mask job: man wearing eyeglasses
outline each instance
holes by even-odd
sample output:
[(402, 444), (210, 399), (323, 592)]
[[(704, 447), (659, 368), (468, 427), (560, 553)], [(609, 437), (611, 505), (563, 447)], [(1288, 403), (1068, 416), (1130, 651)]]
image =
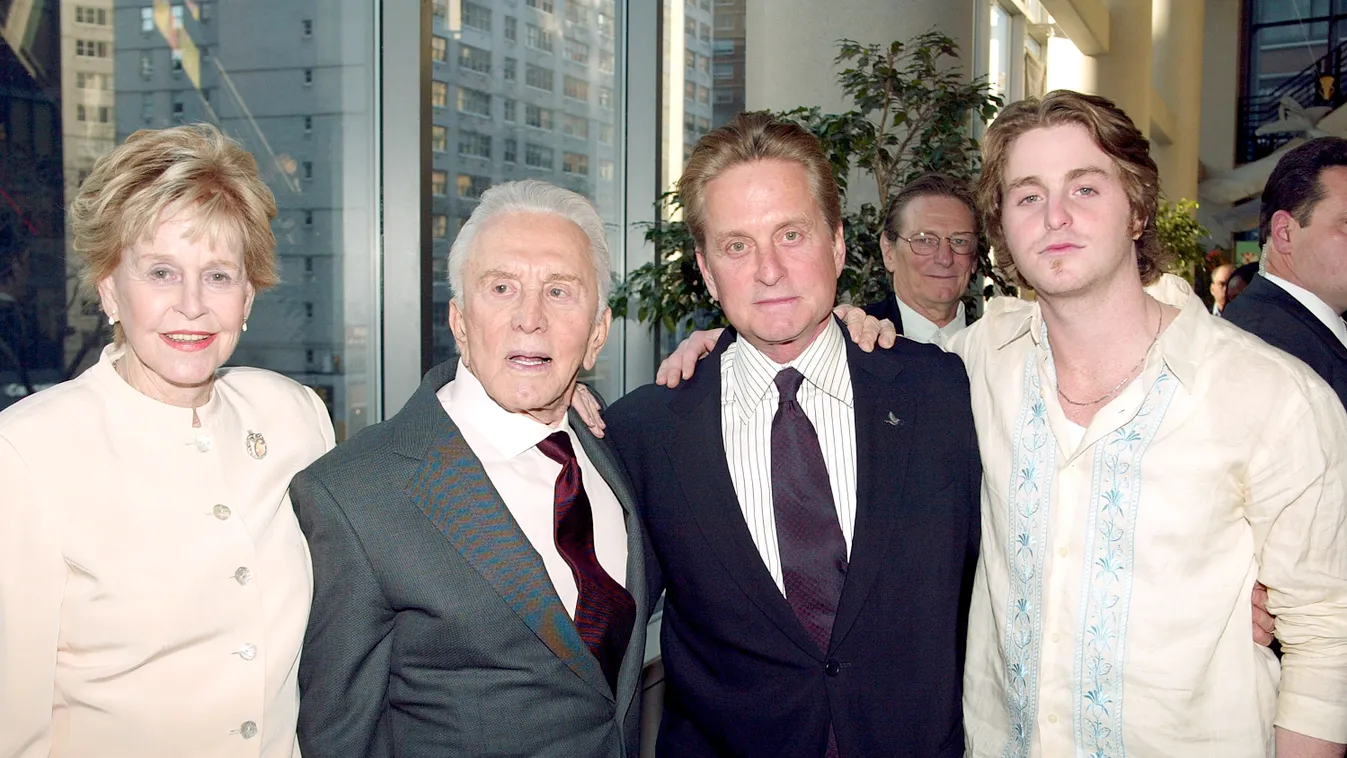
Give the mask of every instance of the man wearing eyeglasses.
[(914, 341), (944, 347), (949, 339), (966, 327), (967, 321), (962, 300), (977, 261), (978, 230), (971, 189), (963, 182), (947, 175), (928, 172), (901, 189), (890, 203), (881, 240), (884, 265), (892, 276), (893, 295), (864, 308), (868, 315), (892, 321), (899, 333)]

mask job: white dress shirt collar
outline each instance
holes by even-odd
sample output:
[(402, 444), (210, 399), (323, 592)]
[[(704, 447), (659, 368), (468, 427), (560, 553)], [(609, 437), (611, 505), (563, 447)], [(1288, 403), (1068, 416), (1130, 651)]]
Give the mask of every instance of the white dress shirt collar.
[(736, 339), (736, 357), (730, 369), (733, 379), (730, 389), (741, 416), (746, 419), (767, 394), (776, 376), (784, 367), (794, 367), (802, 373), (806, 381), (825, 393), (850, 407), (853, 401), (853, 392), (849, 372), (844, 370), (846, 363), (846, 345), (839, 326), (830, 316), (828, 324), (809, 346), (795, 359), (783, 365), (773, 361), (746, 340)]
[(1343, 344), (1347, 346), (1347, 324), (1340, 315), (1334, 312), (1333, 308), (1313, 293), (1304, 288), (1272, 274), (1265, 273), (1261, 274), (1270, 282), (1281, 288), (1293, 297), (1329, 328)]
[(967, 323), (964, 304), (960, 301), (954, 318), (944, 326), (939, 326), (911, 307), (895, 294), (894, 297), (897, 303), (902, 321), (903, 336), (916, 342), (933, 344), (943, 349), (950, 339), (966, 327)]
[(489, 444), (502, 458), (515, 458), (537, 446), (540, 442), (556, 431), (570, 431), (568, 421), (565, 416), (555, 425), (546, 425), (524, 414), (508, 412), (490, 397), (481, 383), (463, 363), (460, 358), (455, 378), (436, 393), (447, 410), (452, 408), (452, 417), (459, 426), (472, 426), (474, 444)]

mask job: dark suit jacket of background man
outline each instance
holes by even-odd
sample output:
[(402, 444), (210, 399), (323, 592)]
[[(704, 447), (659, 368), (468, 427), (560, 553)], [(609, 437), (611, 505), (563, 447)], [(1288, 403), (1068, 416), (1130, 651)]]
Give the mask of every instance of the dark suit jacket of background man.
[(1347, 348), (1327, 326), (1293, 296), (1259, 274), (1222, 313), (1223, 318), (1306, 363), (1332, 387), (1347, 408)]
[(605, 441), (594, 439), (577, 416), (570, 423), (585, 452), (612, 489), (625, 512), (628, 537), (627, 586), (635, 599), (637, 614), (614, 697), (596, 658), (585, 646), (547, 576), (545, 568), (434, 393), (454, 377), (456, 360), (434, 367), (405, 407), (393, 419), (360, 432), (296, 476), (290, 492), (315, 563), (315, 598), (300, 665), (299, 739), (305, 758), (440, 758), (444, 756), (530, 756), (633, 758), (639, 754), (639, 685), (643, 663), (647, 605), (642, 533), (629, 488)]
[(893, 323), (898, 334), (904, 334), (904, 328), (902, 323), (901, 314), (895, 293), (891, 292), (888, 296), (882, 300), (863, 307), (863, 311), (868, 315), (880, 320), (888, 319)]
[(662, 579), (666, 592), (661, 641), (667, 683), (658, 746), (660, 756), (776, 756), (817, 758), (824, 753), (830, 714), (842, 758), (883, 756), (962, 757), (964, 749), (961, 691), (968, 594), (979, 538), (980, 469), (965, 370), (959, 359), (930, 346), (901, 341), (891, 350), (867, 354), (848, 343), (857, 437), (857, 511), (849, 567), (828, 652), (821, 654), (770, 575), (750, 535), (732, 483), (722, 438), (720, 357), (735, 334), (730, 328), (690, 380), (675, 390), (648, 385), (617, 401), (605, 414), (608, 435), (619, 452), (641, 506), (657, 563), (651, 565), (653, 598)]

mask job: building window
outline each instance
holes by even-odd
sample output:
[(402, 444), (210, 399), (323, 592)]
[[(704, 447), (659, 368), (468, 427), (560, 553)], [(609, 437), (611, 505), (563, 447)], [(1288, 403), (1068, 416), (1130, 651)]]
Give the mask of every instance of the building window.
[(311, 302), (305, 302), (304, 305), (305, 317), (311, 319), (314, 317), (315, 311), (314, 304)]
[(551, 32), (529, 23), (526, 27), (526, 44), (530, 47), (540, 51), (549, 53), (553, 52), (553, 36)]
[(459, 174), (457, 178), (457, 193), (459, 198), (480, 198), (483, 193), (491, 186), (491, 177), (465, 174)]
[(313, 23), (312, 19), (302, 19), (302, 38), (312, 38), (313, 34)]
[(305, 68), (303, 72), (304, 86), (310, 86), (313, 84), (314, 76), (313, 69), (309, 69)]
[(606, 50), (601, 50), (599, 54), (599, 70), (604, 73), (611, 74), (614, 72), (614, 56), (613, 52)]
[(432, 37), (432, 57), (434, 61), (443, 63), (447, 61), (447, 38), (436, 35)]
[(87, 120), (86, 106), (82, 104), (78, 104), (76, 107), (76, 120), (82, 122)]
[(76, 55), (81, 57), (102, 58), (108, 57), (108, 47), (106, 41), (101, 41), (76, 39)]
[(110, 123), (112, 120), (110, 107), (104, 106), (100, 106), (98, 110), (99, 122), (105, 124)]
[(174, 72), (181, 72), (182, 68), (182, 49), (174, 49), (170, 51), (170, 70)]
[(716, 13), (715, 20), (715, 30), (719, 32), (733, 32), (736, 27), (736, 20), (734, 14), (727, 12)]
[[(312, 209), (306, 209), (304, 212), (304, 225), (310, 227), (314, 225), (314, 213)], [(311, 271), (312, 267), (311, 258), (306, 258), (306, 270)]]
[[(436, 108), (444, 108), (447, 104), (447, 85), (444, 81), (433, 80), (431, 84), (431, 98), (432, 106)], [(463, 99), (460, 94), (460, 101)], [(460, 111), (463, 106), (460, 105)]]
[(510, 42), (517, 42), (517, 21), (515, 17), (511, 16), (506, 16), (504, 22), (504, 38)]
[(313, 180), (313, 161), (304, 161), (302, 164), (303, 178), (306, 180)]
[(697, 57), (697, 70), (702, 73), (710, 73), (710, 58), (699, 54)]
[(554, 5), (553, 0), (526, 0), (526, 5), (528, 6), (550, 14), (554, 12)]
[(303, 129), (306, 134), (313, 132), (313, 116), (305, 116), (303, 122)]
[(714, 70), (714, 79), (719, 80), (728, 80), (734, 78), (734, 68), (733, 64), (727, 63), (716, 63)]
[(508, 82), (513, 82), (517, 80), (517, 59), (510, 57), (504, 58), (503, 73), (503, 79)]
[(149, 34), (154, 32), (155, 28), (154, 12), (153, 7), (142, 7), (140, 10), (141, 26), (140, 26), (142, 34)]
[[(489, 117), (491, 113), (491, 95), (486, 92), (462, 87), (458, 88), (458, 110), (465, 113)], [(433, 82), (443, 87), (443, 83)]]
[(588, 156), (581, 153), (563, 152), (562, 171), (566, 173), (584, 175), (588, 175)]
[(437, 196), (444, 196), (447, 191), (447, 172), (442, 170), (432, 170), (432, 193)]
[(517, 163), (517, 140), (514, 138), (507, 138), (504, 140), (503, 159), (506, 163)]
[(721, 38), (714, 41), (712, 47), (713, 55), (720, 56), (732, 55), (735, 49), (734, 40)]
[(606, 181), (611, 181), (614, 177), (614, 162), (605, 159), (600, 161), (599, 166), (599, 178)]
[(606, 8), (601, 7), (597, 15), (597, 24), (601, 35), (610, 38), (614, 36), (614, 18), (611, 4), (607, 4)]
[(580, 64), (587, 64), (589, 59), (589, 46), (585, 43), (569, 39), (565, 40), (565, 55), (567, 59)]
[(530, 104), (526, 104), (525, 108), (526, 112), (525, 118), (525, 122), (527, 126), (548, 130), (553, 129), (553, 113), (551, 109)]
[(690, 79), (685, 81), (684, 86), (684, 100), (691, 101), (695, 100), (696, 92), (696, 83)]
[(464, 156), (488, 159), (491, 157), (491, 135), (468, 131), (464, 131), (459, 134), (458, 154)]
[(442, 153), (447, 151), (447, 127), (435, 124), (432, 128), (432, 150), (437, 153)]
[(489, 75), (491, 68), (491, 55), (490, 51), (466, 45), (459, 43), (459, 65), (461, 69), (473, 71)]
[(174, 92), (170, 94), (171, 102), (171, 112), (173, 120), (178, 123), (183, 122), (184, 112), (184, 105), (181, 92)]
[(153, 72), (153, 62), (152, 51), (148, 50), (142, 50), (140, 58), (140, 73), (143, 78), (149, 79)]
[(563, 82), (564, 92), (565, 96), (576, 100), (587, 101), (589, 97), (588, 82), (585, 80), (576, 78), (569, 76), (563, 76)]
[(699, 33), (699, 37), (702, 42), (711, 42), (711, 27), (707, 24), (700, 21), (698, 25)]
[(562, 114), (562, 131), (565, 135), (581, 139), (588, 139), (589, 135), (589, 120), (582, 116), (578, 116), (570, 114)]
[(532, 64), (526, 64), (526, 72), (525, 83), (529, 86), (551, 92), (554, 90), (554, 72), (550, 69)]
[(691, 40), (696, 40), (696, 21), (687, 16), (685, 19), (685, 36)]
[(613, 90), (607, 87), (599, 87), (599, 105), (604, 108), (611, 109), (614, 107), (613, 102)]
[(434, 239), (445, 239), (448, 234), (448, 219), (446, 215), (440, 214), (436, 214), (432, 216), (432, 235)]
[(154, 106), (152, 94), (147, 93), (142, 96), (142, 120), (148, 123), (153, 120), (153, 114)]
[(526, 143), (525, 148), (525, 164), (531, 167), (551, 170), (553, 167), (553, 152), (552, 148), (531, 143)]
[(107, 26), (107, 11), (103, 8), (91, 8), (80, 6), (76, 6), (76, 23), (103, 26)]
[(696, 64), (697, 54), (690, 49), (685, 49), (685, 67), (690, 70), (695, 69)]
[(570, 0), (566, 3), (565, 16), (566, 20), (571, 23), (583, 26), (588, 25), (588, 10), (585, 6), (574, 0)]
[(697, 102), (706, 105), (710, 105), (710, 88), (699, 86), (697, 88)]
[(492, 28), (492, 10), (488, 7), (471, 2), (464, 2), (462, 8), (462, 26), (477, 29), (484, 32), (490, 32)]
[(515, 122), (517, 119), (517, 101), (510, 98), (505, 98), (503, 109), (503, 120), (507, 122)]
[(714, 103), (718, 105), (727, 104), (734, 102), (735, 97), (733, 92), (717, 91), (714, 96)]
[(612, 126), (607, 124), (602, 124), (599, 128), (599, 142), (605, 145), (609, 145), (613, 144), (613, 139), (614, 131)]

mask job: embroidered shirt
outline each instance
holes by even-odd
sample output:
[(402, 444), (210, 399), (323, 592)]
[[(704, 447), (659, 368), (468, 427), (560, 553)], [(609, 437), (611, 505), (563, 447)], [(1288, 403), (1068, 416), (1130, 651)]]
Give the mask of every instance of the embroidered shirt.
[(771, 425), (780, 399), (773, 380), (780, 370), (790, 365), (805, 375), (796, 398), (817, 432), (840, 525), (850, 555), (856, 508), (856, 431), (851, 380), (844, 339), (838, 325), (831, 321), (799, 357), (785, 365), (778, 365), (742, 338), (729, 345), (721, 359), (722, 402), (721, 411), (722, 431), (730, 474), (747, 526), (764, 562), (783, 595), (784, 586), (772, 499), (771, 472)]
[[(1209, 313), (1183, 281), (1167, 276), (1147, 291), (1182, 311), (1151, 349), (1140, 377), (1097, 413), (1081, 437), (1075, 437), (1056, 397), (1051, 351), (1038, 304), (1008, 299), (992, 301), (985, 316), (950, 345), (967, 364), (983, 462), (982, 541), (970, 617), (965, 687), (968, 756), (1259, 757), (1270, 755), (1274, 725), (1334, 742), (1347, 742), (1347, 492), (1347, 415), (1329, 387), (1305, 366)], [(1283, 662), (1251, 640), (1251, 590), (1256, 578), (1265, 582), (1285, 654)]]
[(938, 326), (916, 310), (906, 304), (902, 299), (895, 296), (902, 321), (904, 336), (916, 342), (933, 344), (945, 350), (950, 339), (966, 328), (967, 322), (964, 304), (960, 301), (954, 318), (944, 326)]
[(571, 436), (584, 488), (591, 505), (596, 558), (614, 580), (626, 587), (627, 537), (624, 513), (610, 487), (596, 470), (564, 417), (557, 425), (547, 426), (523, 414), (511, 413), (492, 400), (481, 383), (460, 361), (454, 379), (435, 393), (477, 458), (506, 506), (542, 560), (555, 591), (569, 614), (573, 617), (578, 596), (575, 577), (556, 545), (554, 535), (554, 485), (562, 467), (537, 449), (537, 444), (554, 432), (565, 431)]

